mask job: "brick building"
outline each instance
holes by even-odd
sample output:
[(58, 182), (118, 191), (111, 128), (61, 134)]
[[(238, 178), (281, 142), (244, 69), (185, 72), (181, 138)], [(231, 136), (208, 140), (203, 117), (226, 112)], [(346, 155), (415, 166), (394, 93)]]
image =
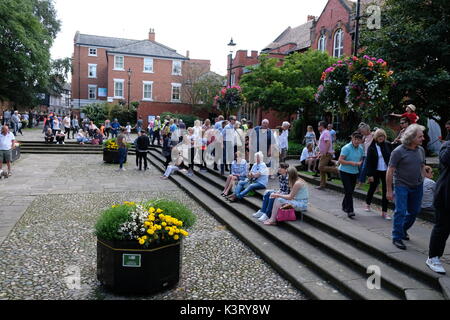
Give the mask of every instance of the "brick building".
[[(166, 111), (184, 113), (192, 113), (192, 105), (183, 102), (183, 87), (187, 84), (185, 75), (191, 61), (187, 55), (183, 56), (172, 49), (155, 41), (155, 31), (151, 28), (147, 40), (136, 40), (99, 36), (76, 33), (74, 40), (72, 84), (72, 108), (78, 109), (88, 104), (96, 102), (126, 103), (135, 101), (139, 101), (138, 115), (143, 117), (145, 123), (148, 115), (156, 115)], [(209, 72), (210, 60), (192, 60), (193, 64), (201, 66), (205, 72)]]

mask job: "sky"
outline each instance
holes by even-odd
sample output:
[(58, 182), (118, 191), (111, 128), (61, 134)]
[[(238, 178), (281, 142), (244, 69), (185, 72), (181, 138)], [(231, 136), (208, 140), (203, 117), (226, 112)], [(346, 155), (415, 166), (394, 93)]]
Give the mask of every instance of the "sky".
[(319, 16), (328, 0), (230, 0), (226, 1), (210, 0), (157, 0), (54, 0), (57, 16), (61, 23), (61, 29), (51, 49), (52, 59), (71, 57), (73, 52), (73, 41), (76, 31), (86, 34), (141, 40), (148, 38), (149, 28), (155, 29), (156, 41), (174, 49), (184, 56), (189, 49), (191, 59), (206, 59), (211, 61), (211, 70), (222, 75), (226, 75), (228, 49), (227, 45), (232, 37), (236, 45), (233, 50), (261, 50), (270, 43), (288, 27), (296, 27), (306, 22), (308, 15)]

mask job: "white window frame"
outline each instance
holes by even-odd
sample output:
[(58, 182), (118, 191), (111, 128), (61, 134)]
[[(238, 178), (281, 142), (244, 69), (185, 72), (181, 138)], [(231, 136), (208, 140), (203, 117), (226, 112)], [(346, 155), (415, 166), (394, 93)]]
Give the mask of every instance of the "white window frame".
[[(141, 100), (146, 101), (153, 101), (153, 81), (143, 81), (143, 99)], [(150, 97), (150, 98), (147, 97), (146, 99), (145, 94), (145, 87), (147, 86), (149, 85), (151, 86)]]
[[(114, 58), (114, 66), (113, 70), (117, 70), (124, 71), (125, 69), (125, 60), (123, 55), (115, 55)], [(117, 67), (117, 58), (122, 58), (122, 68)]]
[(319, 51), (324, 52), (326, 51), (326, 35), (324, 34), (322, 34), (318, 41), (318, 49)]
[[(97, 78), (97, 64), (88, 64), (88, 78)], [(95, 71), (94, 70), (92, 77), (91, 74), (91, 67), (93, 67)]]
[[(114, 99), (124, 99), (124, 86), (125, 80), (123, 79), (113, 79), (114, 83), (114, 88), (113, 86), (114, 93), (113, 91), (114, 97)], [(120, 96), (116, 95), (116, 85), (117, 83), (121, 83), (122, 85), (122, 95)]]
[[(88, 99), (91, 100), (96, 100), (97, 98), (97, 85), (88, 85)], [(94, 89), (94, 97), (92, 98), (91, 99), (90, 92), (91, 94), (91, 89)]]
[[(182, 87), (181, 83), (172, 83), (171, 86), (172, 84), (171, 95), (171, 102), (181, 102), (181, 87)], [(176, 99), (173, 98), (174, 94), (174, 88), (179, 88), (179, 97), (180, 98)]]
[[(98, 56), (97, 52), (98, 54), (97, 48), (89, 47), (88, 50), (88, 56)], [(91, 50), (95, 50), (95, 54), (91, 53)]]
[[(172, 75), (174, 75), (181, 76), (182, 74), (182, 61), (180, 60), (172, 60)], [(180, 68), (179, 69), (179, 73), (175, 73), (175, 65), (178, 64), (179, 64)]]
[[(154, 68), (153, 70), (154, 65), (154, 61), (153, 58), (144, 58), (144, 62), (143, 71), (145, 73), (154, 73)], [(150, 70), (146, 70), (146, 61), (150, 61), (150, 62), (149, 65), (150, 63), (151, 69)]]
[(344, 33), (342, 29), (338, 29), (335, 33), (333, 40), (333, 57), (340, 57), (343, 55), (344, 47)]

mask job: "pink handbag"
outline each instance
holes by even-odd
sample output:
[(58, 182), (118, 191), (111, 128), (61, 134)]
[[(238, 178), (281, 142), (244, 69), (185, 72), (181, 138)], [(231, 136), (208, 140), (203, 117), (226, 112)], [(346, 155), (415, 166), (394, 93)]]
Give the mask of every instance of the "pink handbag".
[(295, 211), (293, 208), (289, 209), (280, 209), (282, 208), (278, 209), (276, 219), (278, 221), (294, 221), (297, 219), (296, 216)]

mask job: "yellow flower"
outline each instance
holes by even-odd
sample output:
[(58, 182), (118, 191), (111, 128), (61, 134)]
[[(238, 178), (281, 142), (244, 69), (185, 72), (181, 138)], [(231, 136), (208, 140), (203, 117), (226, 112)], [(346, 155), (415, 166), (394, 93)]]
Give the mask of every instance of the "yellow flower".
[(173, 236), (174, 234), (173, 230), (172, 232), (171, 230), (168, 234), (170, 235), (168, 236)]
[(153, 235), (154, 234), (154, 230), (152, 229), (148, 229), (147, 232), (148, 234)]
[(155, 212), (155, 208), (153, 207), (152, 206), (149, 210), (150, 213), (154, 213)]
[(146, 235), (142, 237), (142, 239), (147, 240), (148, 238)]
[(164, 211), (162, 209), (158, 208), (156, 211), (156, 213), (161, 213)]
[(161, 224), (163, 227), (167, 226), (167, 223), (166, 222), (162, 222)]
[(145, 244), (145, 240), (141, 238), (140, 240), (139, 238), (139, 244), (141, 245)]
[(166, 217), (162, 214), (160, 214), (157, 216), (161, 219), (164, 219)]
[(145, 221), (144, 224), (144, 226), (148, 227), (148, 225), (149, 227), (151, 223), (149, 221)]
[(118, 205), (113, 205), (112, 208), (116, 208), (120, 206)]
[(176, 234), (174, 237), (174, 240), (178, 240), (179, 238), (178, 234), (177, 236)]

